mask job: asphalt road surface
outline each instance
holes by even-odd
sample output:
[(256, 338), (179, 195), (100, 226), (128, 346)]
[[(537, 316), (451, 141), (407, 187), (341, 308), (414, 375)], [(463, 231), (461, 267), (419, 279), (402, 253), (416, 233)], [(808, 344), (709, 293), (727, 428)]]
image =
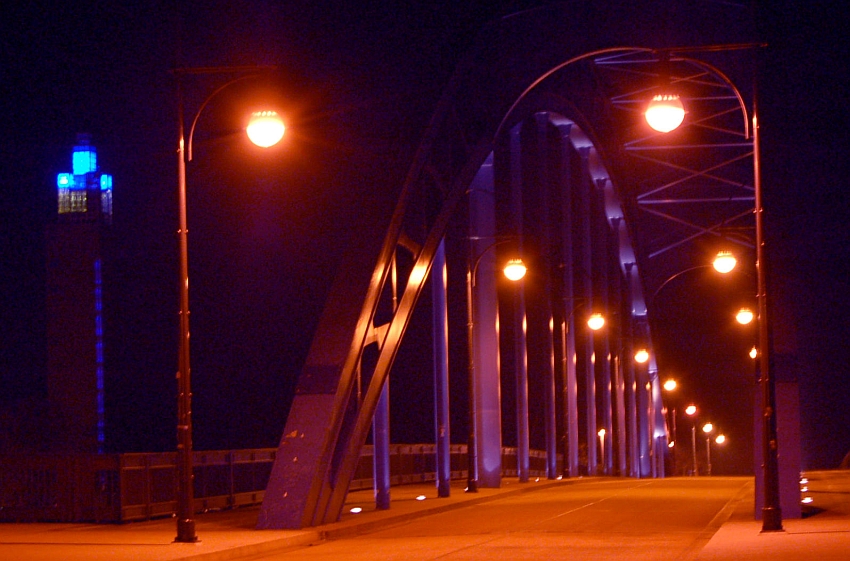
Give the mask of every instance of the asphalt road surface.
[(335, 539), (310, 546), (249, 558), (254, 560), (277, 559), (291, 561), (341, 560), (410, 561), (441, 560), (451, 561), (484, 560), (538, 561), (545, 560), (686, 560), (694, 558), (726, 519), (735, 503), (745, 497), (753, 481), (749, 478), (697, 477), (650, 480), (616, 479), (574, 480), (567, 484), (525, 493), (511, 494), (495, 500), (422, 517), (365, 534)]

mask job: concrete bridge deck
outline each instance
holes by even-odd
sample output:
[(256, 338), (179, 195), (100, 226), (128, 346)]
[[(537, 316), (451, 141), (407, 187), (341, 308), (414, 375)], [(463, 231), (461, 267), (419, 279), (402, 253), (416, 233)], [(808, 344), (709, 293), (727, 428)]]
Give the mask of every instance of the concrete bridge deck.
[[(500, 551), (510, 551), (510, 559), (522, 559), (522, 550), (537, 558), (608, 559), (773, 560), (845, 560), (850, 554), (850, 471), (809, 472), (810, 514), (802, 519), (786, 520), (784, 532), (761, 534), (761, 524), (753, 519), (753, 478), (729, 477), (674, 478), (651, 480), (588, 478), (520, 484), (508, 479), (500, 489), (482, 489), (476, 494), (466, 494), (457, 486), (449, 498), (437, 498), (433, 484), (393, 487), (391, 510), (375, 511), (371, 491), (350, 492), (342, 519), (337, 523), (300, 530), (254, 530), (259, 509), (250, 508), (201, 514), (197, 518), (198, 544), (174, 544), (175, 525), (172, 519), (117, 525), (73, 524), (0, 524), (0, 558), (21, 561), (48, 560), (78, 561), (191, 559), (197, 561), (240, 559), (333, 559), (341, 555), (358, 560), (358, 552), (375, 559), (376, 547), (387, 547), (398, 554), (400, 544), (420, 544), (403, 554), (405, 559), (491, 559)], [(348, 512), (358, 506), (364, 509), (359, 515)]]

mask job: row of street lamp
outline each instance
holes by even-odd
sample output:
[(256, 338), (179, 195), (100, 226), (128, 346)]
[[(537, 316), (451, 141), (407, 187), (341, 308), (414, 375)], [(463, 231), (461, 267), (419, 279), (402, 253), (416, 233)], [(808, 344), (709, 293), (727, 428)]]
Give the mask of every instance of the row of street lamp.
[[(697, 476), (699, 473), (697, 457), (697, 430), (696, 417), (698, 410), (694, 404), (689, 404), (683, 412), (691, 418), (692, 450), (692, 475)], [(705, 435), (706, 443), (706, 475), (712, 474), (710, 445), (715, 428), (712, 422), (707, 422), (702, 426), (702, 430)], [(677, 435), (675, 427), (675, 415), (676, 411), (674, 407), (673, 412), (673, 424), (674, 428), (673, 439), (669, 446), (672, 448), (678, 445)], [(675, 389), (677, 385), (674, 380), (668, 380), (663, 384), (666, 390), (671, 391)], [(725, 443), (727, 439), (723, 433), (719, 433), (714, 439), (716, 444), (721, 445)]]
[[(188, 275), (188, 252), (186, 214), (186, 165), (192, 158), (192, 139), (195, 127), (203, 110), (211, 99), (228, 86), (247, 77), (257, 74), (260, 69), (227, 67), (223, 68), (182, 69), (174, 71), (178, 79), (178, 177), (180, 280), (180, 335), (178, 377), (178, 465), (177, 542), (194, 542), (199, 538), (195, 535), (192, 463), (192, 438), (189, 333)], [(187, 143), (184, 128), (183, 100), (180, 79), (187, 74), (240, 74), (212, 92), (200, 105), (192, 120)], [(654, 97), (645, 114), (649, 126), (662, 133), (671, 132), (683, 123), (687, 111), (677, 94), (665, 93)], [(253, 113), (246, 129), (249, 139), (259, 147), (271, 147), (282, 139), (285, 129), (283, 121), (274, 110), (264, 110)], [(760, 345), (766, 343), (765, 306), (765, 292), (761, 264), (762, 238), (760, 181), (758, 177), (758, 142), (754, 138), (756, 167), (756, 211), (758, 282)], [(765, 529), (781, 529), (781, 519), (777, 502), (767, 495), (765, 516), (770, 515), (770, 523), (765, 523)], [(474, 266), (467, 276), (469, 305), (470, 379), (474, 368), (472, 357), (472, 333), (474, 322), (471, 305), (474, 276)], [(727, 273), (734, 269), (736, 262), (734, 255), (728, 252), (720, 252), (713, 265), (718, 272)], [(510, 261), (504, 272), (512, 280), (520, 280), (525, 273), (525, 265), (517, 259)], [(474, 429), (470, 428), (470, 491), (475, 489)], [(588, 316), (588, 326), (594, 330), (602, 329), (606, 321), (602, 314), (595, 312)], [(762, 373), (767, 389), (769, 380), (766, 356), (762, 352)], [(764, 443), (775, 442), (775, 428), (768, 424)], [(634, 358), (639, 362), (646, 362), (649, 358), (648, 350), (640, 349)], [(739, 321), (748, 317), (751, 322), (756, 315), (751, 310), (748, 315), (739, 315)], [(769, 486), (775, 486), (775, 476), (767, 480)], [(766, 407), (772, 407), (772, 399), (766, 399)], [(766, 398), (773, 397), (766, 389)], [(604, 433), (600, 432), (600, 439), (604, 441)], [(474, 418), (470, 418), (471, 426), (474, 427)]]

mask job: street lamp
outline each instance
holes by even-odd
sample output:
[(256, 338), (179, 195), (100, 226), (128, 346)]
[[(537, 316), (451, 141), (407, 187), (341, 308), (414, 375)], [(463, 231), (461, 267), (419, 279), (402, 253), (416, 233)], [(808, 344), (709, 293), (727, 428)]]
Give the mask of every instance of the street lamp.
[[(775, 382), (770, 367), (770, 339), (767, 309), (767, 286), (765, 270), (765, 238), (763, 196), (761, 178), (760, 145), (756, 90), (754, 82), (754, 90), (752, 106), (753, 181), (755, 203), (754, 207), (756, 238), (757, 306), (759, 345), (758, 361), (762, 391), (762, 440), (763, 456), (764, 504), (762, 510), (762, 531), (782, 531), (782, 521), (779, 492), (778, 443), (776, 409)], [(668, 126), (654, 129), (663, 132), (668, 132), (681, 125), (684, 118), (684, 107), (678, 107), (682, 100), (653, 100), (647, 108), (646, 117), (651, 127), (650, 112), (653, 116), (653, 120), (668, 122)], [(744, 48), (762, 48), (762, 43), (751, 45), (727, 45), (728, 50)], [(669, 59), (669, 53), (665, 53), (662, 64)], [(664, 119), (654, 117), (658, 114), (664, 115)], [(715, 51), (724, 47), (714, 47)]]
[[(474, 332), (474, 294), (478, 269), (482, 259), (492, 248), (511, 240), (501, 240), (492, 244), (481, 252), (472, 266), (468, 268), (466, 281), (467, 293), (468, 358), (469, 426), (467, 458), (468, 462), (467, 487), (466, 492), (473, 493), (478, 491), (477, 482), (477, 450), (476, 423), (477, 411), (475, 387)], [(527, 269), (521, 259), (515, 258), (509, 260), (503, 270), (503, 274), (510, 280), (514, 282), (521, 280), (526, 275)]]
[[(192, 447), (191, 376), (189, 342), (188, 251), (186, 165), (192, 158), (192, 143), (195, 127), (204, 108), (219, 92), (237, 82), (254, 76), (268, 68), (261, 67), (218, 67), (214, 68), (181, 68), (173, 71), (177, 78), (178, 118), (178, 154), (179, 258), (180, 280), (179, 288), (180, 310), (180, 334), (178, 364), (177, 480), (178, 486), (176, 515), (177, 521), (177, 542), (194, 542), (198, 540), (195, 532)], [(184, 112), (181, 77), (198, 74), (243, 74), (214, 90), (200, 105), (192, 120), (187, 144), (185, 134)], [(252, 132), (249, 137), (253, 142), (256, 137), (267, 143), (275, 136), (280, 140), (284, 129), (282, 122), (272, 110), (259, 115), (255, 114), (250, 124)], [(273, 127), (278, 131), (273, 134), (267, 132)]]
[(642, 364), (646, 363), (649, 359), (649, 352), (645, 349), (641, 348), (635, 352), (634, 360), (638, 363)]
[[(668, 447), (673, 449), (672, 454), (673, 471), (675, 474), (678, 470), (677, 462), (678, 448), (674, 448), (678, 444), (677, 427), (677, 408), (671, 403), (670, 413), (672, 433), (673, 437), (670, 443), (668, 443)], [(664, 381), (662, 388), (667, 392), (671, 393), (676, 390), (678, 385), (675, 379), (670, 378)]]
[(697, 463), (696, 440), (696, 435), (695, 416), (697, 412), (697, 409), (695, 405), (692, 404), (686, 407), (685, 412), (692, 420), (692, 451), (693, 471), (693, 475), (698, 476)]
[(597, 433), (600, 440), (600, 444), (601, 456), (600, 456), (603, 473), (605, 468), (605, 441), (606, 429), (602, 427)]
[(713, 423), (706, 423), (702, 429), (706, 436), (706, 444), (707, 466), (706, 475), (710, 476), (711, 474), (710, 444), (710, 435), (713, 430)]

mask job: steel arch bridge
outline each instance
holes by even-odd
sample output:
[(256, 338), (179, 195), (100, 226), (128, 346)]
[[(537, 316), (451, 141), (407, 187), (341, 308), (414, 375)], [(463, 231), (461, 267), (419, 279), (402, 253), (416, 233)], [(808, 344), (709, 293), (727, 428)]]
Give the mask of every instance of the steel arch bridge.
[[(657, 15), (640, 4), (610, 11), (556, 5), (506, 17), (487, 26), (453, 76), (416, 154), (379, 253), (352, 260), (334, 285), (299, 381), (260, 514), (260, 528), (299, 528), (337, 520), (389, 377), (415, 308), (429, 305), (434, 321), (433, 343), (437, 450), (446, 445), (449, 300), (458, 292), (446, 270), (456, 265), (467, 269), (469, 364), (471, 425), (472, 467), (481, 486), (499, 486), (501, 437), (500, 355), (511, 358), (517, 378), (518, 472), (527, 464), (529, 378), (542, 387), (548, 476), (555, 477), (557, 451), (562, 448), (564, 474), (574, 477), (582, 469), (639, 477), (662, 476), (666, 431), (655, 359), (637, 366), (631, 358), (638, 347), (651, 348), (647, 298), (674, 273), (694, 264), (709, 241), (720, 237), (751, 250), (754, 198), (754, 152), (750, 79), (754, 71), (746, 32), (748, 12), (733, 3), (711, 3), (676, 12), (686, 23), (679, 33), (659, 29)], [(689, 110), (684, 126), (667, 136), (649, 130), (640, 114), (652, 93), (667, 82), (677, 87)], [(529, 263), (529, 275), (519, 287), (498, 289), (494, 264), (515, 251)], [(615, 318), (602, 334), (592, 335), (578, 320), (593, 309)], [(596, 442), (600, 427), (612, 437)], [(432, 301), (420, 297), (428, 284)]]

